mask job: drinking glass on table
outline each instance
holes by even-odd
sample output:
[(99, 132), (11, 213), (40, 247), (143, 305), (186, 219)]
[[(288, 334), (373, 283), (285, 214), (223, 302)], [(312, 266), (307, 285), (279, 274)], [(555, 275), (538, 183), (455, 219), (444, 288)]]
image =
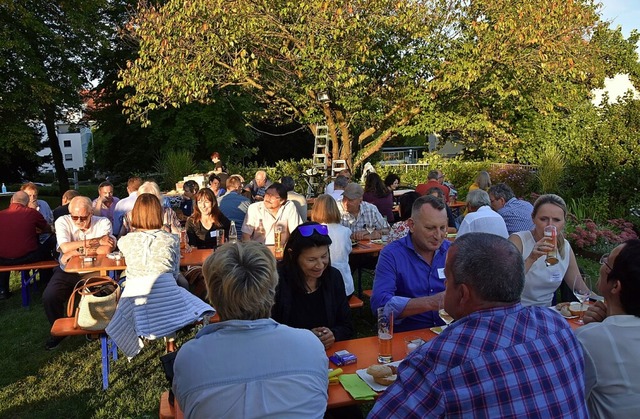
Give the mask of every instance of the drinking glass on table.
[(390, 307), (379, 307), (377, 310), (378, 322), (377, 320), (378, 331), (379, 349), (378, 362), (386, 364), (393, 360), (392, 353), (393, 325), (393, 312)]
[(369, 243), (372, 243), (372, 235), (375, 230), (375, 225), (371, 225), (367, 224), (366, 226), (365, 224), (365, 228), (369, 234)]
[(587, 275), (579, 274), (574, 277), (573, 292), (580, 303), (580, 307), (578, 324), (584, 324), (583, 318), (584, 314), (584, 304), (588, 299), (591, 293), (587, 283), (589, 283), (589, 278)]
[(445, 327), (452, 323), (454, 319), (453, 318), (450, 314), (448, 314), (444, 307), (444, 302), (442, 299), (439, 303), (438, 316), (444, 321), (446, 325)]

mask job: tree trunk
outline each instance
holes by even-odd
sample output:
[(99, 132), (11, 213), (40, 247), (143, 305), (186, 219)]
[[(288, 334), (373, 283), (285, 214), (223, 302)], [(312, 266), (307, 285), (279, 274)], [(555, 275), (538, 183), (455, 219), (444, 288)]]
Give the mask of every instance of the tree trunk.
[(47, 134), (47, 141), (52, 153), (55, 171), (59, 184), (59, 191), (61, 195), (64, 192), (69, 189), (69, 185), (68, 176), (64, 165), (62, 153), (60, 148), (55, 125), (56, 119), (55, 114), (55, 105), (46, 105), (43, 110), (44, 118), (44, 123)]

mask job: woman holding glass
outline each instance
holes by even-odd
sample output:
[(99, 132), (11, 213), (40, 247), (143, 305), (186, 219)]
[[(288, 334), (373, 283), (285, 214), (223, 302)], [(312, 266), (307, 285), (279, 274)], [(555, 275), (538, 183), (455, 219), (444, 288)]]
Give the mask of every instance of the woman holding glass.
[(640, 407), (640, 360), (638, 353), (640, 341), (640, 240), (634, 239), (617, 246), (609, 255), (602, 258), (597, 288), (607, 303), (596, 302), (585, 315), (585, 322), (589, 324), (576, 330), (575, 334), (583, 346), (585, 362), (585, 394), (591, 418), (637, 417)]
[(328, 234), (328, 227), (314, 222), (308, 222), (297, 227), (291, 234), (284, 250), (283, 259), (278, 268), (279, 282), (276, 292), (275, 304), (272, 310), (272, 318), (278, 322), (296, 328), (310, 329), (320, 340), (327, 349), (336, 341), (351, 339), (354, 331), (347, 297), (342, 276), (336, 268), (331, 267), (329, 249), (332, 241)]
[(223, 229), (224, 237), (228, 237), (230, 222), (227, 217), (223, 215), (218, 206), (216, 197), (211, 189), (205, 188), (198, 191), (195, 195), (195, 200), (197, 204), (194, 208), (194, 212), (187, 220), (186, 225), (186, 229), (189, 245), (201, 249), (215, 249), (218, 245), (218, 237)]
[[(557, 195), (547, 194), (539, 197), (534, 204), (532, 216), (534, 224), (534, 230), (517, 232), (509, 236), (509, 240), (518, 248), (523, 255), (525, 266), (525, 284), (521, 299), (521, 303), (526, 306), (551, 306), (554, 294), (563, 280), (572, 290), (575, 282), (583, 287), (585, 285), (580, 274), (574, 253), (569, 243), (564, 237), (563, 232), (566, 220), (567, 209), (564, 200)], [(554, 226), (556, 231), (556, 244), (549, 236), (545, 236), (545, 230), (546, 226)], [(547, 258), (552, 254), (558, 259), (552, 262)]]
[(326, 225), (328, 229), (328, 234), (332, 242), (330, 246), (331, 262), (331, 266), (339, 270), (343, 279), (347, 296), (351, 296), (354, 291), (354, 283), (349, 262), (349, 256), (352, 250), (352, 245), (350, 237), (351, 233), (350, 229), (340, 224), (340, 213), (336, 201), (329, 195), (323, 194), (316, 198), (313, 206), (312, 217), (312, 221)]

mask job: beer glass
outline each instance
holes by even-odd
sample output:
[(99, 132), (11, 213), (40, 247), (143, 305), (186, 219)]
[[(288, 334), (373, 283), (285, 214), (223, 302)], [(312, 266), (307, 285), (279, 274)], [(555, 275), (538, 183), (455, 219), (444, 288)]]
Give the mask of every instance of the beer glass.
[(378, 330), (379, 350), (378, 361), (379, 362), (384, 364), (393, 361), (392, 352), (393, 326), (393, 311), (388, 307), (379, 307), (377, 310), (378, 322), (377, 320)]
[(545, 262), (547, 266), (551, 266), (556, 264), (559, 262), (557, 246), (557, 231), (556, 227), (552, 225), (549, 225), (544, 228), (544, 238), (549, 244), (553, 246), (553, 249), (547, 253), (546, 257)]

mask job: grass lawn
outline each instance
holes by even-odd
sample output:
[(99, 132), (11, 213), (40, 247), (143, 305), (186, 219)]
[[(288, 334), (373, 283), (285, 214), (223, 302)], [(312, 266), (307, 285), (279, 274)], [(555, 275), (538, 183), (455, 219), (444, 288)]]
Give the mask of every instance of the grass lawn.
[[(43, 346), (49, 335), (49, 327), (41, 302), (42, 285), (34, 292), (30, 309), (21, 308), (20, 283), (18, 275), (14, 273), (11, 280), (12, 298), (0, 302), (0, 351), (3, 357), (3, 370), (0, 376), (0, 417), (23, 418), (121, 418), (158, 418), (159, 397), (168, 387), (158, 358), (164, 353), (164, 342), (160, 340), (148, 343), (138, 356), (129, 361), (121, 356), (111, 367), (109, 390), (102, 391), (100, 341), (87, 342), (83, 336), (66, 338), (54, 351), (46, 351)], [(374, 327), (375, 323), (370, 311), (368, 298), (364, 297), (365, 307), (361, 310), (352, 310), (357, 337), (371, 336), (375, 334)], [(591, 277), (594, 285), (597, 279), (598, 263), (578, 257), (579, 264)], [(372, 288), (372, 275), (364, 273), (363, 278), (363, 289)], [(178, 336), (179, 346), (189, 339), (195, 332)], [(360, 405), (365, 416), (373, 404)]]

